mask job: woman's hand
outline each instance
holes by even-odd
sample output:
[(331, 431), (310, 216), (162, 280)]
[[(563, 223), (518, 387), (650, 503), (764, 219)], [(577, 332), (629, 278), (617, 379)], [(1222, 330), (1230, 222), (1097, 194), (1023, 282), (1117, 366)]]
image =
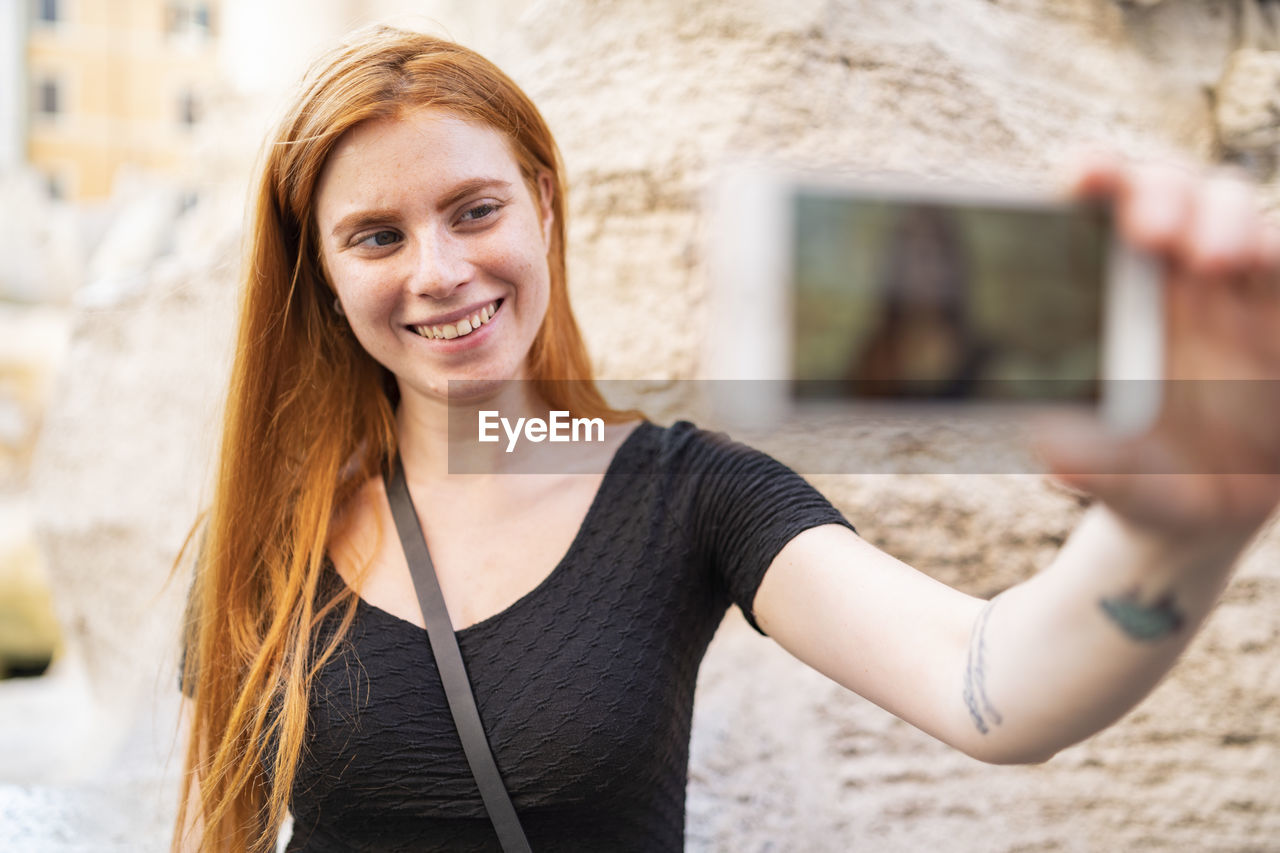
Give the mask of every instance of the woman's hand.
[(1280, 230), (1261, 216), (1251, 186), (1226, 174), (1207, 176), (1176, 165), (1132, 165), (1114, 156), (1092, 155), (1079, 165), (1071, 185), (1073, 195), (1112, 201), (1120, 237), (1154, 254), (1164, 274), (1166, 354), (1160, 414), (1152, 428), (1140, 436), (1116, 437), (1094, 422), (1058, 420), (1043, 427), (1038, 446), (1052, 474), (1068, 485), (1091, 493), (1124, 519), (1156, 534), (1182, 536), (1250, 536), (1280, 502)]
[(1226, 177), (1205, 178), (1171, 166), (1138, 167), (1099, 156), (1080, 169), (1072, 189), (1078, 195), (1112, 200), (1121, 236), (1156, 255), (1165, 269), (1166, 357), (1163, 408), (1150, 432), (1118, 438), (1091, 419), (1048, 423), (1040, 441), (1043, 455), (1059, 479), (1096, 495), (1102, 503), (1089, 511), (1049, 566), (988, 604), (960, 593), (891, 558), (841, 526), (808, 529), (791, 540), (775, 558), (756, 592), (754, 609), (758, 624), (796, 657), (916, 726), (981, 760), (999, 762), (1039, 761), (1112, 723), (1143, 698), (1168, 671), (1210, 611), (1243, 547), (1280, 500), (1280, 235), (1261, 219), (1247, 185)]

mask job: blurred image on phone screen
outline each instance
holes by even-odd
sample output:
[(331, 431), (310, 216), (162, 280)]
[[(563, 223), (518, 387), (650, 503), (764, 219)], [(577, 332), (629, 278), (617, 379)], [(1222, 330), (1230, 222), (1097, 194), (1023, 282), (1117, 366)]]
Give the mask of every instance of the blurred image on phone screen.
[(793, 394), (798, 398), (865, 398), (929, 400), (1096, 401), (1099, 388), (1110, 222), (1106, 209), (1087, 205), (1010, 205), (973, 201), (960, 204), (841, 194), (798, 187), (792, 198)]

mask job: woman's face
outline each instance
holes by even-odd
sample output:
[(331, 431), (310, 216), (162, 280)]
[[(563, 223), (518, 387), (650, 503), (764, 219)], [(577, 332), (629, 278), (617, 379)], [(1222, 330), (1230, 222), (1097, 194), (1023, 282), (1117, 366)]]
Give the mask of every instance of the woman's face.
[(505, 380), (526, 378), (526, 357), (547, 308), (550, 288), (548, 253), (552, 223), (550, 176), (540, 176), (538, 198), (533, 197), (503, 133), (444, 111), (424, 108), (399, 117), (360, 124), (343, 136), (329, 156), (317, 187), (315, 214), (323, 264), (355, 336), (368, 353), (396, 376), (402, 395), (457, 399), (487, 395)]

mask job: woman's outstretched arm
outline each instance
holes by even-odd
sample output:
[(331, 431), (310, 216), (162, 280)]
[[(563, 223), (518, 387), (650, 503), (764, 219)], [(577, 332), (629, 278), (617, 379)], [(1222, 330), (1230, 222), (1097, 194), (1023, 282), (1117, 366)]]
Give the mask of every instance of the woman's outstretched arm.
[(1079, 171), (1076, 193), (1111, 198), (1123, 237), (1155, 253), (1165, 266), (1167, 377), (1184, 381), (1165, 386), (1167, 403), (1155, 426), (1144, 435), (1119, 440), (1090, 423), (1061, 424), (1042, 433), (1042, 454), (1057, 477), (1098, 499), (1048, 568), (988, 603), (959, 593), (888, 556), (846, 529), (830, 526), (805, 531), (779, 553), (758, 590), (753, 609), (761, 627), (798, 658), (920, 728), (979, 759), (998, 763), (1037, 762), (1111, 724), (1144, 697), (1167, 672), (1210, 611), (1240, 554), (1280, 500), (1280, 236), (1259, 217), (1247, 186), (1227, 178), (1204, 179), (1177, 167), (1136, 167), (1099, 157)]
[(1214, 602), (1245, 539), (1195, 544), (1164, 540), (1133, 529), (1103, 506), (1091, 510), (1047, 569), (989, 602), (962, 594), (897, 561), (841, 526), (816, 527), (794, 538), (777, 557), (759, 588), (753, 611), (762, 629), (799, 659), (930, 734), (980, 760), (996, 763), (1035, 763), (1111, 724), (1141, 700), (1170, 668)]

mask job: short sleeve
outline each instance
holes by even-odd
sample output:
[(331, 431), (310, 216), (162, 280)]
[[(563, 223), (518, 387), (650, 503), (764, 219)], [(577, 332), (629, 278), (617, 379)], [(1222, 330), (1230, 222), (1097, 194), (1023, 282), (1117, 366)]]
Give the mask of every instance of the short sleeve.
[(754, 597), (772, 561), (788, 542), (806, 529), (834, 523), (855, 531), (854, 526), (816, 489), (788, 466), (753, 448), (734, 441), (723, 434), (700, 430), (685, 421), (672, 426), (672, 437), (678, 445), (686, 485), (690, 489), (688, 511), (697, 545), (734, 602), (757, 632), (764, 633), (756, 621), (753, 610)]

